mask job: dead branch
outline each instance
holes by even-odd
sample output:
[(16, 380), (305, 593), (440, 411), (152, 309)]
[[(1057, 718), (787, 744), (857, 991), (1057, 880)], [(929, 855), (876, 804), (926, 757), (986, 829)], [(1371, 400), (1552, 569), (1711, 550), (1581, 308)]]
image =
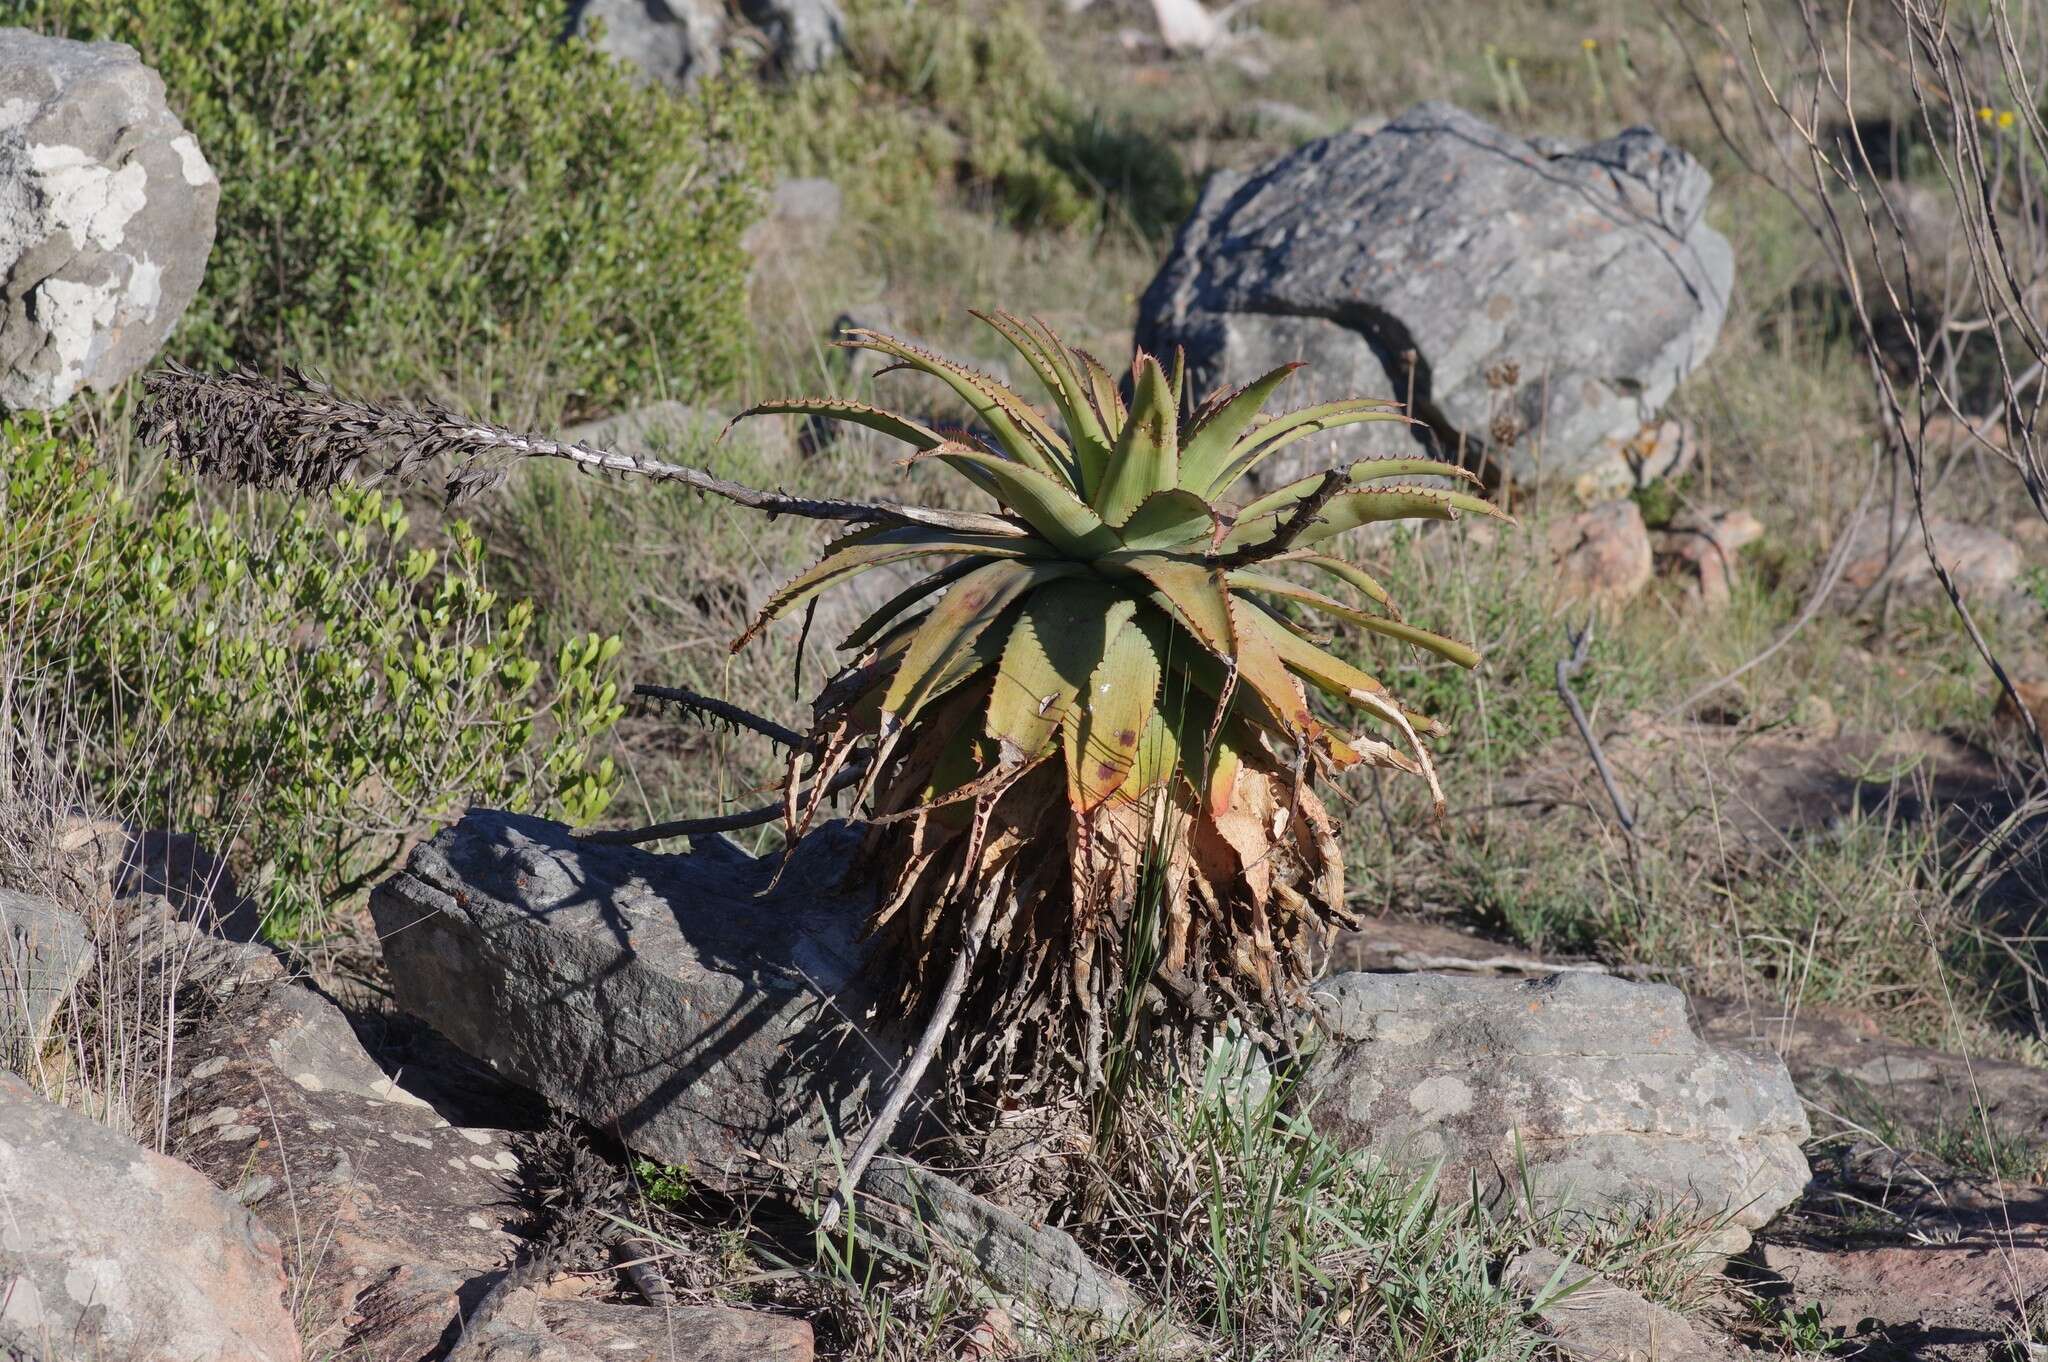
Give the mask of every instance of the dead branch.
[(513, 463), (530, 457), (563, 460), (585, 471), (620, 473), (679, 485), (767, 513), (852, 523), (923, 525), (965, 533), (1014, 537), (1026, 532), (1005, 516), (872, 502), (809, 499), (765, 491), (715, 476), (702, 469), (537, 436), (465, 419), (434, 405), (374, 404), (344, 396), (323, 382), (289, 367), (275, 380), (244, 370), (208, 375), (171, 362), (146, 376), (139, 424), (143, 440), (163, 447), (201, 472), (256, 487), (284, 486), (307, 492), (324, 491), (343, 483), (414, 483), (448, 461), (444, 492), (450, 503), (468, 500), (502, 483)]

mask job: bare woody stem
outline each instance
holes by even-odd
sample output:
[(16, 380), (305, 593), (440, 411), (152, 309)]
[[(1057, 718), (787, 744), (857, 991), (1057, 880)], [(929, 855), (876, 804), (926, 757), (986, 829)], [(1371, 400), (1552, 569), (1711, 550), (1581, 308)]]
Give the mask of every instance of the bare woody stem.
[(639, 683), (634, 686), (633, 695), (671, 705), (755, 732), (784, 747), (794, 748), (803, 744), (805, 738), (794, 730), (731, 703), (681, 688)]
[(926, 525), (961, 532), (1015, 537), (1026, 532), (1006, 516), (875, 502), (810, 499), (753, 488), (689, 466), (537, 436), (466, 419), (438, 407), (369, 403), (342, 395), (328, 385), (289, 367), (276, 380), (243, 370), (220, 374), (200, 373), (171, 362), (147, 376), (140, 419), (143, 436), (203, 472), (253, 486), (291, 486), (320, 492), (344, 482), (416, 481), (449, 459), (445, 490), (450, 501), (464, 500), (500, 483), (511, 463), (528, 458), (557, 459), (591, 472), (615, 472), (679, 485), (766, 513), (845, 522)]
[(895, 1130), (910, 1099), (918, 1087), (940, 1047), (965, 994), (970, 977), (991, 924), (1000, 895), (993, 887), (981, 893), (930, 1019), (896, 1079), (886, 1101), (846, 1165), (840, 1183), (822, 1211), (819, 1228), (828, 1234), (837, 1226), (872, 1161)]
[(1287, 552), (1298, 537), (1314, 524), (1325, 507), (1350, 482), (1350, 468), (1346, 466), (1327, 470), (1314, 491), (1300, 501), (1291, 515), (1279, 525), (1272, 538), (1240, 549), (1218, 561), (1218, 566), (1227, 569), (1242, 567), (1265, 561)]

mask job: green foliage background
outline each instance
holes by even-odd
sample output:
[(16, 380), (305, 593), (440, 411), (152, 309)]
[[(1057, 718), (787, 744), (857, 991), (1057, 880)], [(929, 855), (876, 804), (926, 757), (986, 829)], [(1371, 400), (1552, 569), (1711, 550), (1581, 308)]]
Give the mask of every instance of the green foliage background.
[(223, 184), (217, 236), (202, 294), (182, 323), (173, 349), (198, 365), (317, 363), (344, 373), (365, 364), (381, 390), (450, 386), (503, 412), (507, 397), (547, 401), (555, 410), (608, 406), (648, 392), (703, 393), (728, 383), (746, 349), (744, 230), (759, 213), (764, 137), (758, 98), (743, 84), (714, 84), (687, 101), (641, 85), (586, 43), (562, 43), (560, 0), (338, 0), (308, 7), (266, 0), (29, 0), (19, 21), (57, 33), (130, 42), (163, 77), (171, 102), (205, 149)]
[(188, 480), (168, 469), (155, 496), (124, 490), (84, 447), (16, 422), (0, 425), (0, 623), (16, 683), (60, 696), (98, 792), (232, 852), (277, 935), (320, 931), (330, 910), (391, 869), (415, 836), (473, 802), (587, 820), (604, 811), (615, 785), (613, 764), (591, 753), (623, 710), (611, 672), (618, 639), (576, 637), (547, 659), (539, 653), (534, 606), (501, 599), (483, 583), (480, 542), (463, 522), (447, 525), (445, 552), (411, 542), (403, 507), (382, 494), (354, 489), (295, 506), (271, 520), (202, 509)]

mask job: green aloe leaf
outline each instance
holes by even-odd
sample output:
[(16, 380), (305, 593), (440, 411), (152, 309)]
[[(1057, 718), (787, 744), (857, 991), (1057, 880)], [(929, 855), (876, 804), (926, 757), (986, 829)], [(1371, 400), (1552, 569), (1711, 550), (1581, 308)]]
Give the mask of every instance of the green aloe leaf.
[(1078, 559), (1093, 559), (1121, 547), (1121, 540), (1100, 516), (1060, 481), (1036, 469), (954, 445), (943, 446), (937, 456), (953, 467), (979, 469), (995, 483), (1002, 502), (1063, 554)]
[(1070, 451), (1052, 428), (1020, 396), (992, 378), (953, 361), (883, 333), (860, 329), (847, 331), (848, 344), (890, 355), (903, 365), (940, 379), (971, 407), (1013, 459), (1074, 487), (1076, 482)]
[(782, 414), (823, 417), (861, 426), (913, 445), (920, 453), (946, 443), (944, 436), (916, 421), (867, 404), (835, 398), (780, 398), (756, 404), (736, 414), (721, 433), (721, 438), (742, 420), (759, 415)]
[(924, 617), (883, 695), (880, 722), (884, 737), (901, 730), (933, 694), (937, 682), (1023, 594), (1034, 587), (1083, 570), (1073, 563), (1000, 561), (986, 565), (962, 578)]
[(1477, 666), (1481, 660), (1478, 652), (1468, 644), (1395, 620), (1358, 610), (1322, 593), (1283, 578), (1246, 569), (1235, 569), (1228, 574), (1231, 586), (1239, 590), (1281, 597), (1355, 624), (1372, 632), (1416, 645), (1469, 669)]
[(963, 535), (923, 526), (906, 526), (860, 531), (835, 541), (818, 563), (783, 584), (772, 595), (743, 634), (731, 646), (735, 652), (769, 624), (824, 591), (872, 567), (924, 557), (947, 556), (1004, 560), (1052, 557), (1053, 550), (1043, 542), (1027, 538)]
[(1178, 481), (1177, 411), (1167, 376), (1153, 357), (1142, 354), (1135, 366), (1133, 400), (1103, 482), (1091, 502), (1107, 523), (1122, 524), (1148, 495), (1174, 487)]
[(840, 645), (840, 649), (849, 651), (864, 648), (909, 607), (955, 582), (981, 565), (983, 560), (967, 557), (919, 580), (898, 593), (869, 615)]
[(1125, 549), (1131, 551), (1164, 550), (1186, 547), (1196, 550), (1205, 547), (1216, 538), (1222, 522), (1214, 507), (1192, 492), (1177, 488), (1153, 493), (1144, 500), (1121, 525), (1115, 527)]
[(1071, 351), (1081, 362), (1083, 375), (1087, 381), (1093, 405), (1112, 449), (1120, 437), (1127, 417), (1127, 412), (1115, 380), (1099, 360), (1085, 350), (1075, 348)]
[[(1316, 522), (1292, 542), (1305, 548), (1366, 524), (1405, 519), (1453, 520), (1461, 513), (1469, 512), (1507, 521), (1513, 519), (1483, 499), (1452, 490), (1397, 486), (1382, 488), (1354, 488), (1339, 492), (1321, 509)], [(1240, 519), (1221, 545), (1225, 550), (1255, 546), (1273, 538), (1292, 510), (1285, 511), (1271, 512), (1253, 519)]]
[(998, 332), (1030, 363), (1058, 410), (1065, 428), (1077, 479), (1073, 490), (1085, 500), (1091, 495), (1107, 465), (1112, 444), (1094, 410), (1087, 383), (1081, 377), (1063, 343), (1040, 322), (1035, 327), (1006, 312), (971, 313)]
[(1393, 618), (1400, 619), (1401, 612), (1388, 591), (1380, 582), (1355, 564), (1339, 557), (1303, 550), (1296, 550), (1279, 555), (1267, 561), (1274, 563), (1294, 562), (1316, 569), (1343, 581), (1386, 610)]
[[(1481, 485), (1478, 477), (1460, 466), (1422, 458), (1403, 459), (1388, 458), (1361, 460), (1349, 465), (1348, 479), (1351, 486), (1360, 487), (1386, 477), (1428, 475), (1459, 479), (1475, 486)], [(1314, 492), (1321, 483), (1323, 475), (1318, 472), (1282, 486), (1244, 506), (1239, 513), (1240, 519), (1249, 519), (1288, 508)]]
[(1394, 404), (1383, 399), (1354, 399), (1322, 404), (1282, 414), (1249, 430), (1237, 440), (1220, 471), (1205, 490), (1210, 497), (1220, 496), (1263, 461), (1298, 439), (1352, 425), (1378, 421), (1407, 421)]
[(998, 743), (1006, 765), (1032, 760), (1049, 748), (1065, 716), (1102, 659), (1111, 634), (1129, 625), (1136, 603), (1103, 583), (1071, 578), (1042, 586), (1031, 594), (1010, 633), (1001, 657), (984, 722), (984, 731)]
[(1155, 708), (1161, 679), (1160, 662), (1150, 632), (1126, 625), (1108, 634), (1102, 658), (1090, 676), (1084, 697), (1068, 711), (1061, 725), (1066, 744), (1070, 801), (1077, 813), (1089, 814), (1121, 790), (1137, 758)]
[(1304, 365), (1290, 361), (1211, 404), (1197, 418), (1182, 449), (1180, 485), (1199, 494), (1207, 494), (1231, 460), (1233, 448), (1273, 393)]

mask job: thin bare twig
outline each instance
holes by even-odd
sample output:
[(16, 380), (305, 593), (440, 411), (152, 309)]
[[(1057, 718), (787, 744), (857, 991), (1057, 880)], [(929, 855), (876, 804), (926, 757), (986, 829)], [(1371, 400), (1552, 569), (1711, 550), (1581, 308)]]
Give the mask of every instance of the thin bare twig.
[(1218, 561), (1218, 566), (1227, 569), (1246, 566), (1267, 560), (1286, 552), (1297, 538), (1313, 524), (1333, 497), (1350, 482), (1349, 466), (1327, 469), (1315, 490), (1297, 504), (1295, 511), (1278, 527), (1273, 537), (1265, 541), (1242, 548)]
[(1633, 843), (1636, 833), (1634, 817), (1613, 775), (1601, 745), (1570, 684), (1589, 659), (1596, 616), (1589, 616), (1585, 629), (1578, 631), (1566, 630), (1570, 652), (1556, 663), (1556, 688), (1590, 754), (1621, 827)]

